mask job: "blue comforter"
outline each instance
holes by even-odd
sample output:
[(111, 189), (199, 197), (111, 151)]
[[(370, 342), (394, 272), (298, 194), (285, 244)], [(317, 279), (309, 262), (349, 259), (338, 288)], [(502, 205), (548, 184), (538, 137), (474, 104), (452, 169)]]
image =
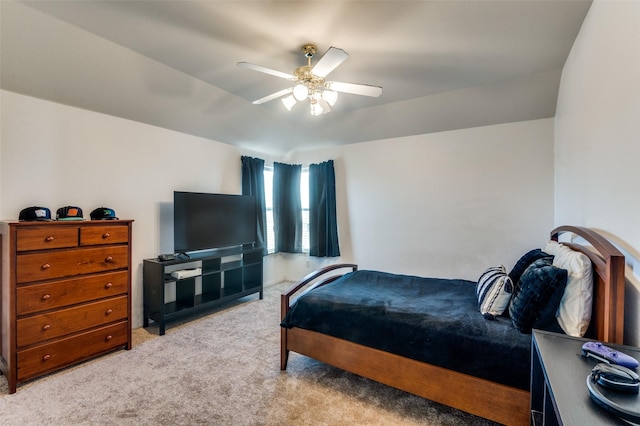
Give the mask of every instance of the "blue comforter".
[(333, 282), (302, 295), (291, 308), (281, 325), (287, 328), (296, 327), (315, 331), (353, 342), (524, 390), (529, 390), (531, 337), (516, 330), (508, 318), (500, 317), (494, 321), (487, 320), (480, 314), (475, 293), (475, 281), (427, 278), (363, 270), (350, 273)]

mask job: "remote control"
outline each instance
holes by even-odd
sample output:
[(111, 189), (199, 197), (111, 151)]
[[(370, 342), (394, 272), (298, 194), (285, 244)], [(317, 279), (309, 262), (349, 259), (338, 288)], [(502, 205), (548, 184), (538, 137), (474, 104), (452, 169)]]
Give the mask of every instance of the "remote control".
[(621, 352), (615, 350), (606, 346), (600, 342), (588, 342), (582, 345), (582, 355), (586, 357), (591, 357), (603, 362), (611, 364), (615, 364), (634, 369), (638, 367), (638, 361), (634, 358)]

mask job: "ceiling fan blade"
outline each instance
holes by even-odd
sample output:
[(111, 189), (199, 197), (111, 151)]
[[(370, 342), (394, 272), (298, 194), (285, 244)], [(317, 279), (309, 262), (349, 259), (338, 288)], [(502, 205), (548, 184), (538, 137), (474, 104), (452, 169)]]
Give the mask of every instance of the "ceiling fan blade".
[(251, 103), (256, 104), (260, 104), (276, 99), (292, 92), (293, 92), (293, 87), (289, 87), (291, 88), (284, 89), (262, 98), (254, 101)]
[(327, 82), (326, 85), (329, 89), (339, 92), (368, 96), (373, 97), (379, 97), (382, 93), (382, 87), (363, 84), (357, 84), (337, 82)]
[(294, 80), (295, 78), (293, 75), (282, 72), (268, 68), (253, 64), (246, 62), (238, 62), (237, 65), (239, 67), (245, 68), (261, 72), (267, 74), (286, 79), (290, 80)]
[(335, 47), (330, 47), (324, 55), (316, 64), (312, 69), (311, 73), (317, 76), (324, 78), (350, 56), (343, 50)]

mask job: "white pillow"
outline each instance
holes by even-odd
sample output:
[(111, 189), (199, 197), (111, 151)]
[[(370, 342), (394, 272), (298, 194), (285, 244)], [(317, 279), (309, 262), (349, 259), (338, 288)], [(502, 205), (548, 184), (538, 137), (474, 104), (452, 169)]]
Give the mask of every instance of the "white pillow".
[(549, 240), (546, 245), (544, 251), (545, 252), (551, 255), (555, 256), (561, 244), (554, 240)]
[(575, 337), (582, 337), (586, 332), (590, 322), (592, 311), (593, 289), (593, 277), (591, 260), (584, 254), (573, 250), (561, 244), (556, 243), (556, 246), (550, 248), (548, 244), (545, 250), (549, 253), (555, 250), (553, 266), (568, 270), (568, 276), (566, 288), (556, 315), (559, 324), (566, 334)]

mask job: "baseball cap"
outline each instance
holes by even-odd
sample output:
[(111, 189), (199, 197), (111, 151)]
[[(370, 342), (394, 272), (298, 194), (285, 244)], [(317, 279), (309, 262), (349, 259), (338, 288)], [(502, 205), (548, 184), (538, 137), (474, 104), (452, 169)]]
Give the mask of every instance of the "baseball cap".
[(93, 210), (90, 214), (91, 220), (119, 220), (114, 210), (110, 208), (106, 207), (100, 207)]
[(83, 213), (81, 208), (74, 206), (66, 206), (58, 209), (56, 215), (56, 220), (83, 220)]
[(19, 214), (19, 221), (51, 221), (51, 213), (48, 208), (44, 207), (32, 206), (34, 207), (30, 207), (22, 209)]

